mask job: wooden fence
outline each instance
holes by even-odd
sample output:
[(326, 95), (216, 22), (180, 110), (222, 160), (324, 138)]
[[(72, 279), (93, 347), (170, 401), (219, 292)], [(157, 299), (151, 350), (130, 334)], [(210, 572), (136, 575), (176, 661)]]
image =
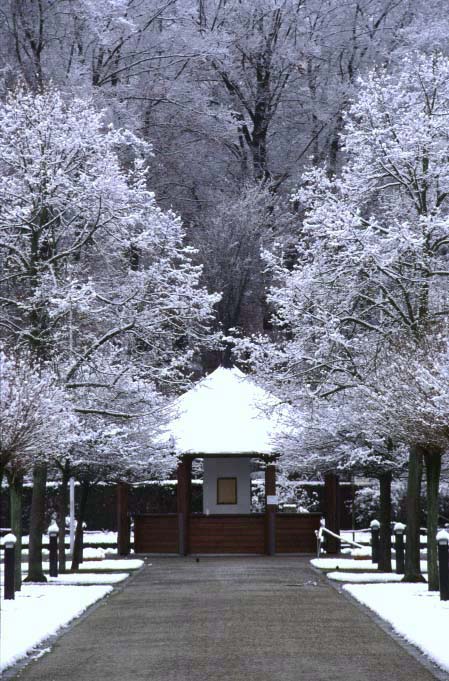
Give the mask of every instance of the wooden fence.
[[(189, 518), (187, 546), (188, 553), (201, 554), (264, 554), (266, 550), (266, 514), (250, 514), (214, 515), (191, 514)], [(136, 553), (162, 553), (175, 554), (179, 552), (179, 527), (177, 514), (135, 514), (134, 519), (134, 544)], [(276, 553), (314, 553), (316, 546), (315, 530), (319, 528), (320, 513), (289, 514), (277, 513), (275, 523)]]

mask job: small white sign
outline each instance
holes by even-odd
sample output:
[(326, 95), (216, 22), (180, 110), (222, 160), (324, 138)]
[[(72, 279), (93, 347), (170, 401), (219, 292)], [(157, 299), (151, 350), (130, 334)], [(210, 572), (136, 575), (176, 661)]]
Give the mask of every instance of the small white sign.
[(276, 495), (267, 495), (266, 501), (267, 505), (277, 505), (278, 503), (278, 496)]

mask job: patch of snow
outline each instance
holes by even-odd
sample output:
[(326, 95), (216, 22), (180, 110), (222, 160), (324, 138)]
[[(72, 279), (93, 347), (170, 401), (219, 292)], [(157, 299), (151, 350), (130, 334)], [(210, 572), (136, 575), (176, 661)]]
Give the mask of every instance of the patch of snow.
[(48, 585), (58, 585), (60, 584), (69, 585), (111, 584), (115, 584), (125, 580), (130, 574), (121, 572), (119, 573), (86, 573), (66, 573), (58, 575), (58, 577), (48, 577)]
[[(340, 570), (369, 572), (373, 571), (377, 571), (377, 564), (373, 564), (370, 560), (347, 558), (329, 558), (315, 558), (310, 561), (313, 566), (325, 570)], [(421, 561), (421, 572), (427, 572), (427, 561)], [(392, 560), (392, 569), (395, 570), (396, 566), (395, 560)]]
[(5, 669), (30, 653), (36, 646), (82, 613), (88, 607), (113, 590), (111, 585), (80, 586), (23, 584), (21, 592), (17, 592), (14, 600), (1, 600), (2, 620), (0, 639), (1, 656), (0, 669)]
[(102, 560), (104, 559), (106, 554), (104, 549), (100, 548), (92, 548), (88, 547), (83, 549), (83, 558), (84, 560), (88, 560), (95, 559)]
[(371, 547), (363, 547), (365, 548), (358, 549), (354, 549), (350, 550), (350, 555), (354, 558), (362, 558), (367, 557), (371, 558), (372, 552)]
[(449, 602), (440, 601), (439, 592), (429, 592), (426, 584), (402, 584), (352, 585), (346, 585), (342, 587), (358, 600), (375, 612), (383, 619), (390, 623), (396, 632), (417, 647), (443, 669), (449, 672), (449, 647), (448, 642), (449, 620)]
[(372, 563), (371, 560), (359, 560), (348, 558), (316, 558), (311, 560), (311, 564), (315, 567), (325, 570), (335, 570), (339, 569), (344, 570), (360, 570), (365, 572), (368, 571), (377, 571), (377, 565)]
[(337, 581), (348, 583), (378, 583), (397, 582), (401, 582), (404, 576), (393, 573), (367, 572), (359, 572), (355, 573), (343, 572), (337, 571), (339, 572), (329, 572), (326, 576), (330, 579)]
[(140, 559), (105, 559), (100, 561), (90, 561), (80, 564), (79, 569), (81, 571), (100, 570), (121, 570), (119, 571), (128, 570), (138, 570), (144, 563), (144, 561)]

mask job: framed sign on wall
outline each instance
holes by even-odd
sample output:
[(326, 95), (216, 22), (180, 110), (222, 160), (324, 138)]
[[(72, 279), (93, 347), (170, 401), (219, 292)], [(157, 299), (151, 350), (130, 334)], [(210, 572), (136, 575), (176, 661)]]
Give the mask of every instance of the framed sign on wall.
[(217, 504), (237, 504), (237, 477), (222, 477), (217, 479)]

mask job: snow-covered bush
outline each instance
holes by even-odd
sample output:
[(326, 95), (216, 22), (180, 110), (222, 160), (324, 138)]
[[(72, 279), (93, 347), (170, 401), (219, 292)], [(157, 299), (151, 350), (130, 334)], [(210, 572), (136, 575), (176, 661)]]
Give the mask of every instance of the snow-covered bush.
[[(301, 481), (290, 480), (281, 474), (276, 483), (276, 491), (278, 498), (278, 505), (281, 510), (284, 505), (295, 506), (296, 510), (300, 512), (310, 512), (319, 510), (319, 498), (316, 492), (304, 489), (304, 483)], [(256, 480), (252, 482), (252, 488), (251, 507), (253, 511), (262, 512), (265, 507), (265, 492), (263, 480)]]
[[(354, 509), (355, 519), (358, 527), (369, 527), (371, 520), (379, 518), (380, 504), (380, 493), (379, 484), (375, 484), (358, 489), (355, 494), (354, 503)], [(403, 483), (393, 483), (392, 488), (392, 518), (397, 519), (401, 506), (401, 502), (405, 495), (405, 487)], [(350, 500), (348, 505), (352, 511), (352, 503)]]

